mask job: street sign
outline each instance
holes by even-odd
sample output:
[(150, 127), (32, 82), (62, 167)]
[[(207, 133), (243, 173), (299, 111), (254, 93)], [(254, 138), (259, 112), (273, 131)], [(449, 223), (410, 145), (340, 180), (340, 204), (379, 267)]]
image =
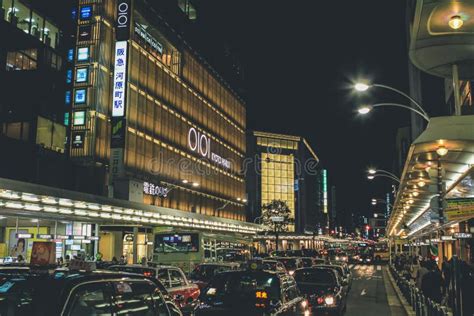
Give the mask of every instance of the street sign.
[(461, 198), (457, 199), (447, 199), (447, 207), (445, 210), (445, 215), (449, 221), (456, 220), (460, 220), (465, 218), (474, 216), (474, 199), (466, 198)]
[(472, 238), (472, 233), (454, 233), (452, 237), (456, 239), (467, 239)]
[(453, 236), (449, 235), (445, 235), (447, 236), (441, 236), (441, 240), (444, 241), (450, 241), (454, 240)]
[(282, 216), (274, 216), (270, 217), (271, 221), (274, 222), (282, 222), (284, 221), (284, 217)]

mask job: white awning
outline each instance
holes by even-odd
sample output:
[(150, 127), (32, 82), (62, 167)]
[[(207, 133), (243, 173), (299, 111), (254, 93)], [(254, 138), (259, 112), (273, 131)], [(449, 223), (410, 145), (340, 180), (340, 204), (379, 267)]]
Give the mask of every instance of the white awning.
[[(436, 219), (437, 213), (431, 209), (430, 202), (433, 198), (438, 199), (438, 162), (441, 169), (442, 180), (445, 184), (444, 198), (459, 197), (474, 197), (474, 190), (467, 190), (474, 175), (474, 116), (450, 116), (432, 118), (426, 129), (413, 143), (410, 148), (404, 168), (393, 210), (388, 223), (387, 229), (389, 236), (415, 236), (424, 230), (431, 230), (437, 226), (437, 221), (432, 219)], [(443, 156), (439, 156), (437, 152), (438, 148), (445, 148), (449, 151)]]

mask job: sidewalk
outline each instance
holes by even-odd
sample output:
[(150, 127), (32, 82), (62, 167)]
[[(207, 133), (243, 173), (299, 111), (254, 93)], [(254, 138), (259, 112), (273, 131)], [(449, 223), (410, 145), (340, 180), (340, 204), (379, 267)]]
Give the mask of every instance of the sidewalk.
[(410, 305), (408, 304), (403, 296), (397, 287), (395, 282), (393, 278), (390, 274), (388, 270), (388, 266), (383, 267), (383, 276), (387, 297), (388, 303), (390, 310), (392, 316), (413, 316), (416, 314), (412, 310)]

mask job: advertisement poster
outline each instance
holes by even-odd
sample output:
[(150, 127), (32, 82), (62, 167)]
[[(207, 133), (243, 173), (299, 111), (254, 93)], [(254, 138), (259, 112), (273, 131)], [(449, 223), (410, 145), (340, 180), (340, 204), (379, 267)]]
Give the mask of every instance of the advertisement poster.
[[(16, 235), (17, 231), (16, 231), (12, 229), (9, 233), (9, 256), (12, 257), (17, 258), (21, 255), (23, 259), (26, 259), (28, 244), (28, 239), (22, 238), (16, 238)], [(28, 230), (18, 230), (18, 234), (19, 233), (28, 233)]]
[(55, 249), (56, 251), (56, 246), (55, 242), (39, 242), (35, 241), (33, 244), (31, 258), (31, 262), (30, 260), (31, 265), (38, 265), (42, 266), (47, 265), (51, 265), (56, 263), (56, 256)]

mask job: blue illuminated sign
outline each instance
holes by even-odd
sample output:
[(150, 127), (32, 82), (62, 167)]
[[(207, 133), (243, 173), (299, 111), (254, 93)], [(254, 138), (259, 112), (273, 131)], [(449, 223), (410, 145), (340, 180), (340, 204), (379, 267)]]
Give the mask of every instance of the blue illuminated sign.
[(82, 6), (80, 9), (80, 20), (89, 20), (91, 18), (92, 14), (92, 6), (88, 6), (90, 5), (86, 6)]
[(66, 73), (66, 83), (71, 83), (72, 81), (72, 70), (70, 69), (68, 69)]
[(70, 104), (71, 102), (71, 91), (66, 91), (65, 96), (65, 102), (66, 104)]
[(89, 58), (89, 47), (79, 47), (77, 53), (77, 60), (80, 61), (87, 61)]
[(74, 91), (76, 92), (75, 93), (74, 100), (75, 104), (82, 104), (86, 102), (86, 96), (87, 92), (86, 89), (78, 89)]
[(77, 83), (87, 82), (88, 78), (88, 68), (78, 68), (76, 72), (76, 79), (75, 79)]
[(67, 56), (67, 60), (70, 62), (72, 62), (74, 57), (74, 49), (69, 49), (68, 52)]

